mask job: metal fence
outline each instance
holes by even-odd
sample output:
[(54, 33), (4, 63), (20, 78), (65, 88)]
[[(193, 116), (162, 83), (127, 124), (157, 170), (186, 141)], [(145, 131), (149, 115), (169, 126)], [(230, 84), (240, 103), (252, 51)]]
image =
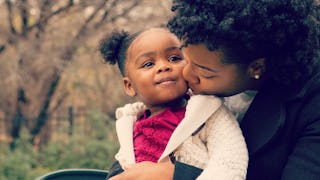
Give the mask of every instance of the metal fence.
[[(66, 138), (67, 136), (71, 136), (76, 133), (78, 135), (88, 134), (93, 130), (89, 123), (87, 110), (85, 106), (81, 106), (77, 107), (70, 106), (68, 107), (61, 108), (51, 115), (49, 120), (43, 128), (40, 136), (49, 136), (50, 139), (56, 140)], [(6, 133), (7, 123), (4, 119), (4, 117), (0, 117), (0, 142), (11, 142), (11, 137)]]

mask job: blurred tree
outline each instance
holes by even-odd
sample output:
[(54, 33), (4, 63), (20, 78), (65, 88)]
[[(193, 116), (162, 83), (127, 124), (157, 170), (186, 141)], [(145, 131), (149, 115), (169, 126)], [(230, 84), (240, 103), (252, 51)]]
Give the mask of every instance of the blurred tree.
[[(133, 11), (141, 6), (147, 1), (135, 0), (62, 0), (0, 0), (0, 94), (0, 118), (4, 117), (7, 134), (13, 138), (11, 149), (14, 149), (15, 139), (19, 138), (20, 130), (22, 126), (26, 126), (29, 130), (31, 134), (31, 142), (34, 142), (36, 136), (40, 133), (42, 128), (46, 123), (55, 109), (64, 101), (70, 92), (65, 89), (60, 89), (57, 96), (57, 89), (62, 78), (62, 74), (72, 61), (76, 61), (75, 55), (80, 51), (88, 47), (87, 43), (94, 36), (103, 29), (115, 29), (124, 24), (134, 20)], [(100, 83), (95, 90), (99, 89), (104, 92), (106, 87)], [(159, 0), (157, 5), (161, 5), (164, 2)], [(137, 18), (142, 14), (136, 12)], [(98, 78), (95, 82), (102, 82)]]

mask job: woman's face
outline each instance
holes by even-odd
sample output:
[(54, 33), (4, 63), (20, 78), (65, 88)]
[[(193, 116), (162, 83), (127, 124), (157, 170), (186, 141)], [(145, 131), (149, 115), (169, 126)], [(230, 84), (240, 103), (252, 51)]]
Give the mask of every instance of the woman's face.
[(183, 71), (183, 76), (188, 82), (189, 87), (191, 88), (194, 94), (201, 94), (223, 96), (230, 96), (241, 92), (251, 88), (252, 79), (248, 74), (246, 68), (237, 64), (228, 64), (222, 62), (223, 56), (223, 52), (218, 50), (216, 51), (212, 51), (208, 50), (204, 44), (196, 44), (194, 45), (189, 45), (183, 48), (183, 53), (186, 60), (188, 64), (185, 67)]

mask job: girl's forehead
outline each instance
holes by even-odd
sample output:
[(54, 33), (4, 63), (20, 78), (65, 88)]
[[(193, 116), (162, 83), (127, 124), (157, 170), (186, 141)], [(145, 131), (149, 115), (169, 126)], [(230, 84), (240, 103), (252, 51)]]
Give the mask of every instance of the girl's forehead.
[(168, 46), (179, 45), (180, 43), (177, 37), (167, 30), (162, 28), (153, 28), (143, 32), (135, 38), (129, 46), (127, 52), (129, 57), (130, 56), (135, 56), (136, 53), (139, 53), (145, 51), (151, 51), (159, 45)]
[(163, 36), (167, 36), (169, 39), (169, 37), (172, 38), (175, 36), (168, 31), (168, 30), (161, 28), (153, 28), (146, 30), (137, 36), (132, 42), (130, 46), (134, 46), (134, 44), (139, 43), (139, 42), (147, 39), (148, 40), (154, 39), (155, 38), (157, 39)]

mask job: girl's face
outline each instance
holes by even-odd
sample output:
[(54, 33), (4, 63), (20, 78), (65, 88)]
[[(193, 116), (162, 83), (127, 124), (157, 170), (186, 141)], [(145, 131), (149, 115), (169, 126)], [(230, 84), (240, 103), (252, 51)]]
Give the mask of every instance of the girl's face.
[(126, 93), (130, 96), (138, 95), (147, 106), (162, 106), (184, 96), (187, 90), (187, 85), (182, 75), (183, 68), (186, 63), (182, 56), (182, 52), (179, 50), (180, 44), (179, 40), (172, 34), (164, 29), (154, 29), (148, 30), (139, 35), (131, 44), (128, 49), (127, 52), (126, 77), (124, 77), (124, 81)]
[(251, 88), (253, 82), (252, 78), (248, 75), (247, 70), (243, 67), (236, 64), (228, 64), (222, 62), (223, 55), (222, 51), (212, 51), (208, 50), (204, 44), (197, 44), (195, 45), (189, 45), (183, 48), (183, 52), (187, 63), (183, 71), (183, 76), (188, 82), (189, 87), (192, 89), (194, 94), (202, 94), (222, 96), (228, 96), (236, 94)]

